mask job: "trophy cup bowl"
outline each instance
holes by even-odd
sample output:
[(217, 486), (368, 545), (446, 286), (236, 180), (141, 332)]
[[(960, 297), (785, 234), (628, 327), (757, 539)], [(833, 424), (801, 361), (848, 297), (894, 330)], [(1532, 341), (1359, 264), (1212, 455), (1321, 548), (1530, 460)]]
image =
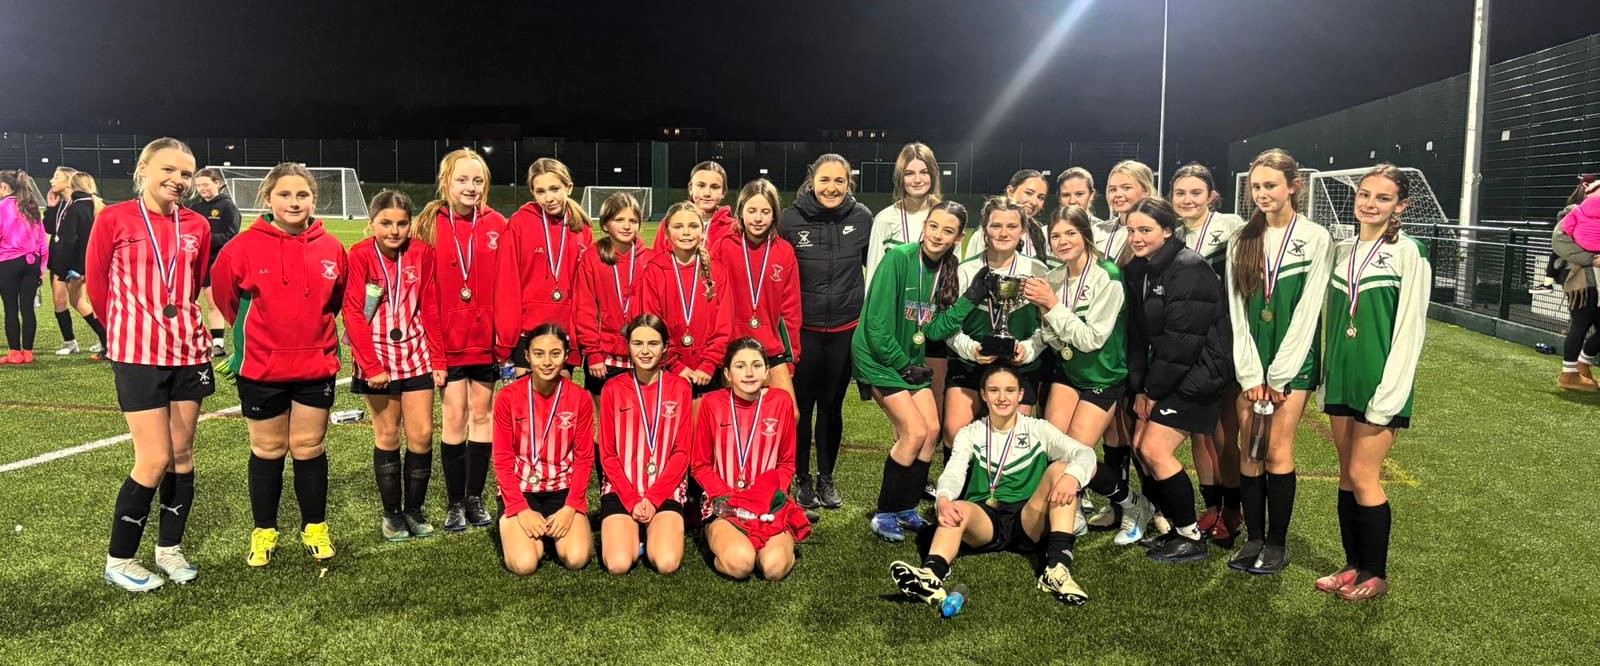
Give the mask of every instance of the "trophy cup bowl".
[(1009, 363), (1015, 354), (1016, 341), (1007, 329), (1010, 315), (1024, 303), (1022, 292), (1022, 278), (1007, 276), (997, 276), (991, 284), (990, 293), (990, 303), (991, 311), (999, 314), (999, 324), (995, 326), (995, 331), (980, 342), (980, 353), (985, 356), (996, 357), (1000, 362)]

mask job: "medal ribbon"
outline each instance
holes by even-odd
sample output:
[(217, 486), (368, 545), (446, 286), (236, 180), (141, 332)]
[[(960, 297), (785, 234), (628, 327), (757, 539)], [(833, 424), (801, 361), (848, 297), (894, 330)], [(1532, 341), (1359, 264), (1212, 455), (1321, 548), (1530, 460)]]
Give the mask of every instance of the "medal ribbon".
[[(691, 292), (686, 296), (679, 274), (681, 270), (674, 270), (674, 281), (678, 291), (680, 306), (683, 312), (686, 330), (692, 330), (692, 318), (696, 302), (693, 295), (697, 286), (701, 263), (697, 252), (695, 259), (694, 268), (691, 279)], [(681, 268), (674, 257), (675, 268)]]
[(740, 430), (736, 405), (732, 390), (729, 391), (730, 410), (732, 417), (738, 463), (739, 478), (748, 480), (748, 459), (752, 448), (756, 427), (764, 400), (765, 393), (761, 392), (758, 397), (747, 437), (741, 439), (739, 432)]
[[(1266, 303), (1270, 302), (1280, 275), (1287, 249), (1290, 245), (1299, 217), (1297, 214), (1287, 228), (1280, 246), (1276, 265), (1270, 264), (1265, 265), (1266, 279), (1264, 287), (1265, 292), (1264, 299)], [(1270, 256), (1264, 256), (1264, 260), (1270, 260)]]
[(446, 205), (447, 216), (451, 226), (451, 236), (458, 259), (458, 264), (464, 285), (468, 284), (470, 270), (475, 260), (475, 228), (478, 217), (478, 211), (475, 207), (469, 226), (469, 241), (464, 255), (458, 238), (454, 231), (455, 223), (453, 209)]
[[(564, 391), (564, 384), (558, 383), (558, 387), (551, 405), (550, 413), (541, 434), (537, 436), (535, 432), (530, 431), (530, 448), (533, 460), (528, 466), (535, 467), (541, 460), (541, 453), (545, 443), (548, 439), (556, 416), (559, 411), (560, 401)], [(534, 396), (536, 392), (532, 378), (529, 378), (528, 387), (528, 406), (530, 423), (536, 420)], [(532, 470), (536, 473), (536, 469)]]
[(753, 278), (751, 272), (752, 265), (750, 261), (749, 250), (742, 253), (744, 260), (747, 278), (751, 287), (752, 296), (751, 301), (752, 316), (759, 312), (759, 304), (764, 285), (766, 272), (769, 264), (770, 253), (773, 243), (770, 239), (766, 241), (766, 247), (764, 251), (761, 272)]
[[(657, 393), (652, 417), (645, 422), (646, 440), (651, 462), (656, 462), (656, 441), (657, 429), (659, 421), (662, 401), (661, 371), (659, 371), (655, 381)], [(641, 411), (645, 410), (645, 403), (637, 374), (635, 374), (635, 391)]]
[(563, 228), (561, 249), (559, 255), (552, 259), (550, 250), (551, 246), (549, 223), (548, 217), (541, 205), (540, 210), (542, 223), (541, 228), (544, 235), (546, 254), (546, 262), (552, 276), (552, 280), (557, 283), (557, 287), (559, 291), (560, 273), (561, 266), (564, 261), (565, 253), (569, 236)]
[(166, 260), (160, 244), (157, 239), (149, 212), (141, 200), (140, 210), (151, 242), (151, 246), (157, 265), (160, 282), (167, 296), (167, 304), (172, 304), (175, 300), (175, 277), (177, 261), (180, 248), (180, 216), (181, 208), (175, 207), (173, 216), (174, 236), (173, 249), (170, 262)]
[(1361, 275), (1384, 243), (1383, 237), (1377, 239), (1358, 268), (1356, 264), (1356, 246), (1352, 246), (1347, 282), (1349, 290), (1350, 301), (1349, 310), (1349, 326), (1353, 327), (1359, 303), (1359, 282)]
[[(990, 498), (993, 498), (996, 490), (1005, 473), (1005, 462), (1009, 455), (1013, 438), (1020, 423), (1014, 421), (1012, 429), (1008, 434), (998, 464), (990, 474), (989, 491)], [(991, 449), (993, 431), (992, 420), (986, 419), (985, 442), (985, 457), (987, 462), (993, 462), (994, 458)]]
[(394, 329), (399, 331), (401, 318), (400, 307), (401, 297), (400, 290), (401, 286), (400, 282), (403, 272), (403, 263), (404, 251), (397, 252), (395, 263), (395, 274), (392, 280), (383, 257), (377, 246), (378, 242), (374, 239), (373, 248), (378, 260), (378, 266), (385, 282), (386, 298), (389, 308), (389, 314), (393, 319)]
[(612, 265), (614, 284), (618, 300), (622, 310), (624, 325), (626, 325), (631, 308), (631, 301), (634, 295), (635, 275), (639, 249), (636, 242), (631, 249), (629, 255), (630, 268), (629, 273), (629, 296), (624, 300), (622, 287), (620, 281), (620, 275), (616, 265)]
[(1197, 252), (1204, 254), (1201, 250), (1205, 243), (1205, 233), (1216, 213), (1213, 212), (1208, 214), (1207, 218), (1200, 228), (1196, 238), (1197, 239), (1192, 249)]

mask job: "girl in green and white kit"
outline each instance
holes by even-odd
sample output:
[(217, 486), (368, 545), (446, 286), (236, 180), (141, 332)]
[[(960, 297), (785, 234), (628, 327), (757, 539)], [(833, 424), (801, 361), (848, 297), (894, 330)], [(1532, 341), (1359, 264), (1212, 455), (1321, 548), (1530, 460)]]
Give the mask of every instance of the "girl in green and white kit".
[(883, 480), (871, 525), (873, 532), (890, 541), (904, 540), (903, 528), (920, 529), (924, 524), (916, 509), (940, 433), (938, 412), (930, 384), (933, 378), (925, 354), (927, 343), (950, 336), (972, 305), (968, 300), (961, 310), (950, 309), (957, 302), (956, 251), (967, 217), (964, 207), (952, 201), (934, 204), (919, 232), (920, 241), (891, 248), (880, 262), (865, 296), (860, 324), (851, 337), (855, 379), (865, 385), (893, 425), (896, 439), (884, 466)]
[(1340, 243), (1336, 250), (1326, 320), (1328, 370), (1324, 392), (1324, 411), (1328, 414), (1340, 464), (1338, 513), (1346, 563), (1341, 570), (1317, 580), (1316, 588), (1355, 602), (1375, 598), (1387, 592), (1386, 572), (1391, 516), (1387, 497), (1378, 476), (1399, 429), (1410, 427), (1415, 373), (1425, 337), (1431, 273), (1426, 246), (1400, 232), (1401, 216), (1407, 205), (1409, 182), (1406, 174), (1393, 165), (1381, 164), (1362, 176), (1355, 197), (1355, 215), (1360, 224), (1360, 237)]
[(1288, 564), (1286, 541), (1296, 486), (1293, 452), (1295, 435), (1310, 393), (1316, 389), (1321, 377), (1317, 340), (1320, 316), (1331, 268), (1331, 237), (1325, 229), (1297, 213), (1294, 200), (1303, 188), (1295, 159), (1283, 149), (1269, 149), (1252, 161), (1249, 182), (1252, 199), (1259, 208), (1235, 239), (1228, 253), (1228, 294), (1236, 374), (1242, 393), (1235, 405), (1242, 423), (1248, 423), (1259, 402), (1275, 408), (1265, 464), (1241, 457), (1241, 496), (1248, 539), (1228, 566), (1255, 574), (1277, 574)]

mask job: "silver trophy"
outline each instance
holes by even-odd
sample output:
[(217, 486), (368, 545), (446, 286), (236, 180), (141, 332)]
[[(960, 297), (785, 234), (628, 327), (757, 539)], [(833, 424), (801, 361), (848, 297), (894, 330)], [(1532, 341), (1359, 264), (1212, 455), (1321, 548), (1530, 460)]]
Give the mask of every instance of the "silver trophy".
[(1017, 277), (1005, 276), (996, 276), (991, 284), (990, 293), (990, 308), (993, 333), (980, 341), (980, 351), (982, 355), (996, 358), (1007, 363), (1015, 356), (1016, 341), (1007, 328), (1011, 314), (1025, 303), (1022, 291), (1023, 280)]

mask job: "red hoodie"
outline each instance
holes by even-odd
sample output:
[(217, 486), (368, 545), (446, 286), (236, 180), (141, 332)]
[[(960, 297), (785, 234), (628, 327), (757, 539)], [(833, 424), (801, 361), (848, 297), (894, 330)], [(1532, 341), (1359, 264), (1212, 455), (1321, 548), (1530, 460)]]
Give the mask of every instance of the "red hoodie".
[[(448, 206), (441, 206), (435, 220), (435, 281), (438, 297), (443, 348), (449, 366), (473, 366), (508, 360), (517, 336), (513, 319), (501, 320), (501, 311), (516, 304), (502, 299), (500, 284), (502, 269), (509, 261), (507, 220), (500, 214), (487, 206), (479, 208), (476, 219), (452, 215)], [(463, 288), (470, 288), (470, 299), (462, 298)], [(463, 279), (463, 265), (468, 266), (467, 277)]]
[[(501, 281), (518, 287), (498, 290), (501, 308), (495, 314), (500, 321), (496, 328), (515, 331), (518, 337), (545, 323), (556, 323), (572, 334), (575, 274), (583, 255), (590, 251), (591, 235), (587, 230), (572, 231), (567, 227), (565, 218), (546, 217), (535, 202), (527, 202), (508, 220), (512, 254), (501, 265)], [(546, 231), (553, 249), (546, 249)]]
[(339, 348), (335, 319), (341, 309), (348, 271), (346, 251), (339, 240), (328, 233), (320, 220), (312, 219), (306, 229), (297, 235), (286, 234), (264, 216), (224, 246), (212, 271), (213, 300), (218, 310), (234, 327), (235, 352), (229, 363), (237, 376), (261, 382), (288, 382), (318, 380), (336, 375), (340, 367)]
[[(753, 336), (759, 341), (770, 356), (778, 355), (786, 349), (797, 364), (801, 352), (799, 332), (803, 323), (796, 256), (792, 245), (770, 232), (767, 241), (753, 247), (741, 234), (727, 236), (715, 245), (712, 254), (714, 262), (721, 265), (729, 277), (726, 300), (732, 313), (731, 337)], [(752, 307), (753, 291), (760, 291), (758, 307)], [(753, 316), (760, 322), (755, 328), (749, 324)], [(752, 289), (752, 277), (757, 285)]]
[[(725, 271), (715, 262), (710, 263), (710, 281), (714, 288), (712, 296), (706, 297), (706, 280), (697, 272), (695, 262), (679, 265), (672, 252), (658, 253), (641, 272), (640, 283), (643, 298), (640, 311), (656, 314), (666, 322), (669, 330), (666, 364), (668, 371), (678, 375), (686, 368), (716, 375), (730, 340), (731, 320), (729, 309), (724, 306), (727, 291)], [(685, 321), (685, 307), (692, 309), (693, 321)], [(693, 338), (687, 345), (683, 339), (686, 333)], [(680, 289), (685, 298), (680, 300)]]
[[(608, 265), (603, 262), (597, 247), (583, 255), (576, 272), (573, 323), (576, 346), (580, 349), (586, 366), (604, 362), (608, 356), (626, 361), (629, 355), (628, 343), (622, 332), (628, 321), (642, 313), (639, 282), (644, 267), (653, 259), (655, 252), (636, 245), (630, 253), (616, 255), (616, 265)], [(631, 367), (624, 364), (618, 367)]]
[[(712, 248), (725, 236), (735, 235), (735, 228), (737, 220), (729, 206), (720, 206), (713, 214), (707, 225), (704, 237), (705, 247)], [(663, 230), (658, 229), (654, 242), (653, 249), (659, 253), (671, 251), (672, 247), (670, 240)]]
[[(366, 238), (349, 250), (349, 276), (342, 313), (353, 361), (362, 379), (386, 372), (394, 380), (406, 379), (448, 368), (442, 342), (434, 250), (420, 238), (408, 241), (394, 261), (379, 255), (374, 238)], [(377, 307), (369, 319), (366, 311), (369, 290), (382, 294), (373, 299)], [(391, 337), (395, 330), (402, 334), (398, 342)]]

